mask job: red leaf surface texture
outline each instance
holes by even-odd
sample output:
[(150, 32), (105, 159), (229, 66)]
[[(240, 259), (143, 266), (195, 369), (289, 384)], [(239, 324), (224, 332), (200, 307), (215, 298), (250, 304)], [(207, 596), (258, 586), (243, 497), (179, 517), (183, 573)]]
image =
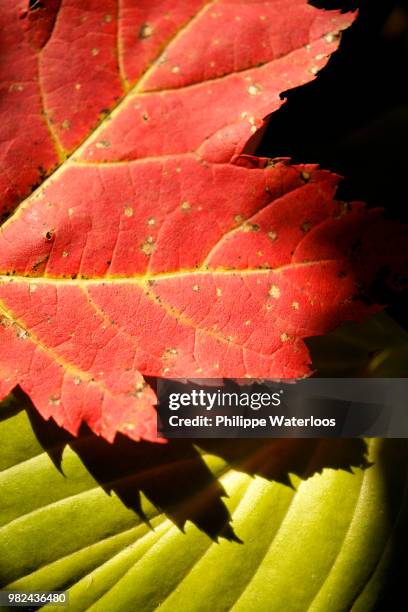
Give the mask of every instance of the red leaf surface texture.
[(160, 0), (52, 0), (34, 5), (6, 0), (1, 11), (3, 26), (0, 115), (1, 209), (4, 219), (0, 234), (0, 393), (3, 397), (19, 384), (41, 413), (75, 434), (83, 422), (111, 442), (118, 431), (136, 439), (156, 440), (155, 394), (143, 377), (212, 377), (297, 378), (310, 374), (310, 359), (303, 338), (326, 333), (345, 319), (358, 320), (376, 308), (355, 298), (362, 283), (369, 283), (384, 263), (400, 261), (394, 225), (384, 223), (378, 210), (367, 211), (361, 203), (346, 205), (333, 199), (338, 178), (311, 165), (291, 166), (285, 161), (269, 161), (244, 154), (246, 145), (270, 113), (282, 105), (281, 92), (313, 79), (338, 44), (340, 31), (352, 23), (354, 15), (316, 9), (303, 0), (246, 1)]

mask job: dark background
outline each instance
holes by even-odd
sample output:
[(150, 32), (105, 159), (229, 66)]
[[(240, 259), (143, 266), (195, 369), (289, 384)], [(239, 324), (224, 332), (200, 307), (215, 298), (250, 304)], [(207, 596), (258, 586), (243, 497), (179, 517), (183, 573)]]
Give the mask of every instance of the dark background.
[[(359, 9), (359, 15), (354, 26), (344, 33), (339, 51), (333, 55), (326, 68), (321, 71), (318, 78), (311, 83), (283, 94), (287, 102), (271, 119), (257, 153), (270, 157), (289, 157), (296, 162), (317, 162), (324, 168), (334, 171), (345, 177), (338, 193), (340, 199), (365, 201), (371, 206), (382, 206), (390, 217), (408, 222), (408, 0), (311, 0), (311, 4), (322, 8)], [(408, 326), (408, 300), (398, 297), (390, 305), (388, 312), (404, 327)]]
[(346, 177), (341, 189), (341, 198), (362, 199), (373, 205), (382, 205), (393, 217), (408, 220), (407, 192), (408, 183), (408, 1), (378, 0), (361, 0), (347, 1), (313, 0), (311, 4), (327, 8), (359, 8), (359, 15), (355, 24), (343, 34), (339, 51), (334, 54), (327, 66), (312, 83), (283, 94), (287, 99), (286, 104), (274, 114), (258, 152), (268, 156), (288, 156), (297, 162), (318, 162), (324, 167), (338, 172)]

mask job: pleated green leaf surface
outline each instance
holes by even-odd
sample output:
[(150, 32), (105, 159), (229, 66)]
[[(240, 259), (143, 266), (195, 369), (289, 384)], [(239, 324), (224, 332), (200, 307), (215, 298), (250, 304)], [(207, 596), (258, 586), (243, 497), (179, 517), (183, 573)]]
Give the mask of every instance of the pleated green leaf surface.
[[(60, 469), (39, 444), (26, 412), (13, 402), (1, 406), (0, 495), (0, 571), (3, 588), (22, 590), (69, 589), (69, 610), (148, 611), (152, 610), (215, 611), (317, 611), (372, 610), (378, 602), (387, 574), (392, 570), (398, 549), (405, 546), (407, 453), (405, 440), (368, 441), (368, 460), (373, 464), (367, 468), (315, 470), (331, 443), (318, 442), (308, 460), (311, 477), (304, 479), (288, 474), (293, 486), (248, 474), (252, 457), (246, 457), (239, 469), (231, 469), (226, 461), (210, 453), (202, 453), (202, 459), (229, 495), (223, 498), (231, 516), (236, 538), (211, 538), (191, 521), (187, 521), (183, 531), (142, 493), (139, 513), (127, 507), (114, 492), (107, 493), (90, 474), (76, 452), (68, 445), (63, 445)], [(208, 491), (204, 488), (184, 503), (198, 507), (206, 503)], [(150, 475), (158, 483), (168, 477), (163, 466)], [(282, 455), (287, 440), (279, 446)]]

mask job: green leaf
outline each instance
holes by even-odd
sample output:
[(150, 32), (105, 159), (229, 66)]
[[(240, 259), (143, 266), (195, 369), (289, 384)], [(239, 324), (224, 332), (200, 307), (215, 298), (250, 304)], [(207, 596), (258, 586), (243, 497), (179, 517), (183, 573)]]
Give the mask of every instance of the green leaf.
[[(403, 440), (372, 440), (368, 442), (369, 467), (340, 468), (342, 461), (332, 456), (336, 441), (285, 440), (244, 444), (234, 458), (228, 442), (209, 445), (192, 455), (186, 444), (176, 445), (178, 455), (171, 455), (172, 445), (152, 445), (165, 459), (141, 466), (138, 482), (139, 509), (126, 498), (118, 481), (132, 481), (133, 475), (112, 471), (110, 478), (103, 483), (90, 462), (86, 450), (99, 448), (95, 437), (86, 432), (78, 442), (57, 440), (44, 450), (38, 441), (41, 437), (38, 423), (14, 400), (0, 407), (0, 432), (3, 442), (0, 452), (0, 520), (0, 572), (3, 588), (27, 590), (69, 589), (69, 610), (128, 610), (201, 611), (312, 611), (373, 610), (382, 596), (386, 579), (406, 544), (407, 510), (407, 443)], [(221, 495), (231, 519), (234, 532), (224, 531), (224, 537), (210, 537), (202, 517), (212, 512), (222, 513)], [(178, 507), (166, 506), (165, 496), (157, 504), (152, 482), (159, 490), (168, 488), (171, 503), (179, 495)], [(198, 484), (188, 466), (195, 462), (196, 475), (208, 468), (211, 478)], [(350, 465), (364, 464), (360, 455)]]

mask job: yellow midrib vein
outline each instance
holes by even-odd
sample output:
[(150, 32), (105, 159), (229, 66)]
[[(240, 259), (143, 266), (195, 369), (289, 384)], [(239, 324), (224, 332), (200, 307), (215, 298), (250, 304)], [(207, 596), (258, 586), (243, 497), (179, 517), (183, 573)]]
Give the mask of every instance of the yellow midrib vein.
[(148, 285), (156, 281), (176, 279), (176, 280), (191, 277), (195, 279), (208, 276), (213, 277), (219, 277), (226, 276), (237, 277), (255, 275), (279, 274), (288, 270), (293, 270), (331, 263), (339, 261), (335, 259), (323, 259), (314, 261), (291, 263), (274, 268), (229, 269), (227, 268), (205, 269), (201, 268), (146, 274), (141, 274), (130, 276), (125, 276), (113, 275), (89, 278), (83, 277), (70, 278), (47, 276), (29, 276), (0, 274), (0, 283), (10, 283), (15, 282), (22, 283), (51, 284), (80, 285), (82, 284), (87, 285), (98, 284), (102, 285), (119, 284), (128, 284), (142, 286)]

